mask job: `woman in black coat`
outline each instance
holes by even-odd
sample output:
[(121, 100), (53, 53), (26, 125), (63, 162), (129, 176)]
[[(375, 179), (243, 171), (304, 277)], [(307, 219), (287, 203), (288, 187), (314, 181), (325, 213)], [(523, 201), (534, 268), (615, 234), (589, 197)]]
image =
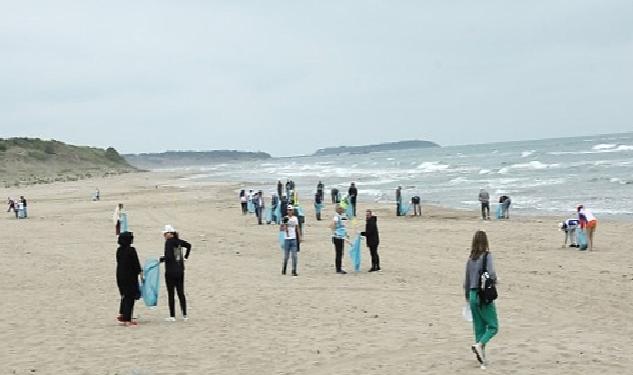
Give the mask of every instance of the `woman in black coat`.
[(371, 210), (366, 210), (366, 227), (364, 232), (360, 232), (362, 236), (366, 237), (366, 242), (368, 247), (369, 247), (372, 260), (372, 266), (369, 272), (379, 271), (381, 270), (380, 265), (378, 252), (379, 238), (379, 234), (377, 224), (377, 217), (373, 215)]
[(118, 240), (119, 246), (116, 253), (117, 267), (116, 273), (117, 283), (121, 297), (120, 307), (118, 320), (126, 326), (136, 326), (137, 322), (132, 322), (132, 317), (135, 300), (140, 298), (140, 293), (138, 277), (143, 274), (136, 250), (131, 245), (133, 242), (133, 234), (130, 232), (124, 232), (119, 235)]

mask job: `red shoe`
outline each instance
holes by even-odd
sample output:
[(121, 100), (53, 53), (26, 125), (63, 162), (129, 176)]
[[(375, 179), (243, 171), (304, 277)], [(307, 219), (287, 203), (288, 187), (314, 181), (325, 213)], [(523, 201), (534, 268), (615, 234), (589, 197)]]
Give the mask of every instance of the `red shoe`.
[(123, 316), (120, 314), (119, 314), (116, 319), (118, 320), (116, 321), (123, 322)]
[(130, 321), (132, 322), (125, 322), (125, 326), (128, 327), (137, 327), (139, 326), (138, 322), (134, 321)]

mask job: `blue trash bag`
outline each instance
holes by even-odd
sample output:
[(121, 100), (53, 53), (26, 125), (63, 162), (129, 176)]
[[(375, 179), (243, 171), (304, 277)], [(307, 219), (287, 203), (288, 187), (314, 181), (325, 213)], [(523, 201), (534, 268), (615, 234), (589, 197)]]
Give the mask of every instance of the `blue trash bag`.
[(279, 244), (281, 248), (282, 251), (286, 250), (285, 249), (285, 231), (279, 231), (278, 238)]
[(407, 203), (402, 203), (400, 206), (400, 216), (407, 216), (411, 208), (411, 204)]
[(353, 267), (355, 272), (359, 272), (360, 271), (361, 259), (361, 237), (359, 233), (355, 238), (350, 249), (350, 255)]
[(320, 214), (322, 210), (323, 206), (323, 203), (315, 203), (314, 205), (315, 209), (315, 213), (318, 214)]
[(267, 224), (270, 224), (272, 221), (272, 208), (268, 207), (266, 207), (264, 217)]
[(249, 213), (255, 213), (255, 206), (252, 200), (249, 200), (247, 204), (247, 208)]
[(119, 220), (120, 222), (120, 231), (121, 233), (125, 232), (129, 232), (128, 221), (128, 217), (127, 213), (121, 211)]
[(160, 274), (160, 261), (156, 258), (148, 258), (145, 262), (143, 269), (144, 277), (144, 281), (141, 285), (141, 294), (146, 306), (151, 307), (156, 307), (158, 302)]
[(503, 219), (503, 213), (502, 204), (498, 204), (496, 208), (496, 218), (499, 219)]
[(276, 207), (274, 212), (275, 220), (275, 224), (280, 224), (281, 222), (281, 203), (279, 203)]
[(587, 250), (588, 246), (588, 241), (586, 231), (583, 229), (579, 229), (577, 232), (577, 237), (579, 248), (579, 250)]

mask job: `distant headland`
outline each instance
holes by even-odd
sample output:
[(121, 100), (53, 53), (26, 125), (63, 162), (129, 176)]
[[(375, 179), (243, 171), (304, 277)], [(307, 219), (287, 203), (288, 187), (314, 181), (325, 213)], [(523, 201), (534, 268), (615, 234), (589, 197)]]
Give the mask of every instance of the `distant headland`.
[(360, 146), (342, 146), (319, 149), (311, 156), (323, 156), (343, 154), (363, 154), (375, 152), (392, 151), (412, 149), (417, 149), (438, 148), (442, 146), (430, 141), (416, 140), (409, 140), (403, 141)]
[(126, 162), (112, 146), (106, 149), (85, 146), (79, 146), (69, 145), (59, 141), (34, 138), (19, 137), (6, 139), (0, 138), (0, 182), (5, 187), (40, 184), (45, 184), (64, 181), (75, 181), (93, 177), (99, 177), (139, 171)]
[(199, 166), (225, 162), (271, 159), (271, 155), (263, 152), (249, 152), (233, 150), (212, 150), (210, 151), (169, 151), (161, 153), (153, 153), (127, 154), (123, 155), (127, 162), (139, 168), (147, 169), (168, 168), (174, 168), (192, 166)]

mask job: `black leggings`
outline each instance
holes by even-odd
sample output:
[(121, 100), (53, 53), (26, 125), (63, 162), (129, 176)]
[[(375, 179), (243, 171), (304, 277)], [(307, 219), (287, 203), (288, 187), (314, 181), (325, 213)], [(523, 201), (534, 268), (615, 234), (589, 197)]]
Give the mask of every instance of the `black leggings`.
[(123, 322), (131, 322), (135, 300), (134, 296), (128, 295), (123, 295), (121, 298), (120, 308), (119, 313)]
[(378, 245), (374, 246), (369, 246), (370, 253), (372, 261), (372, 268), (377, 269), (381, 268), (380, 267), (379, 257), (378, 252)]
[(187, 315), (186, 304), (186, 300), (184, 290), (184, 273), (179, 273), (177, 274), (165, 274), (165, 279), (167, 288), (170, 317), (175, 317), (175, 306), (174, 289), (176, 289), (178, 296), (183, 317)]
[(342, 261), (344, 246), (344, 239), (333, 238), (334, 243), (336, 255), (335, 259), (335, 263), (336, 271), (338, 272), (342, 270)]

